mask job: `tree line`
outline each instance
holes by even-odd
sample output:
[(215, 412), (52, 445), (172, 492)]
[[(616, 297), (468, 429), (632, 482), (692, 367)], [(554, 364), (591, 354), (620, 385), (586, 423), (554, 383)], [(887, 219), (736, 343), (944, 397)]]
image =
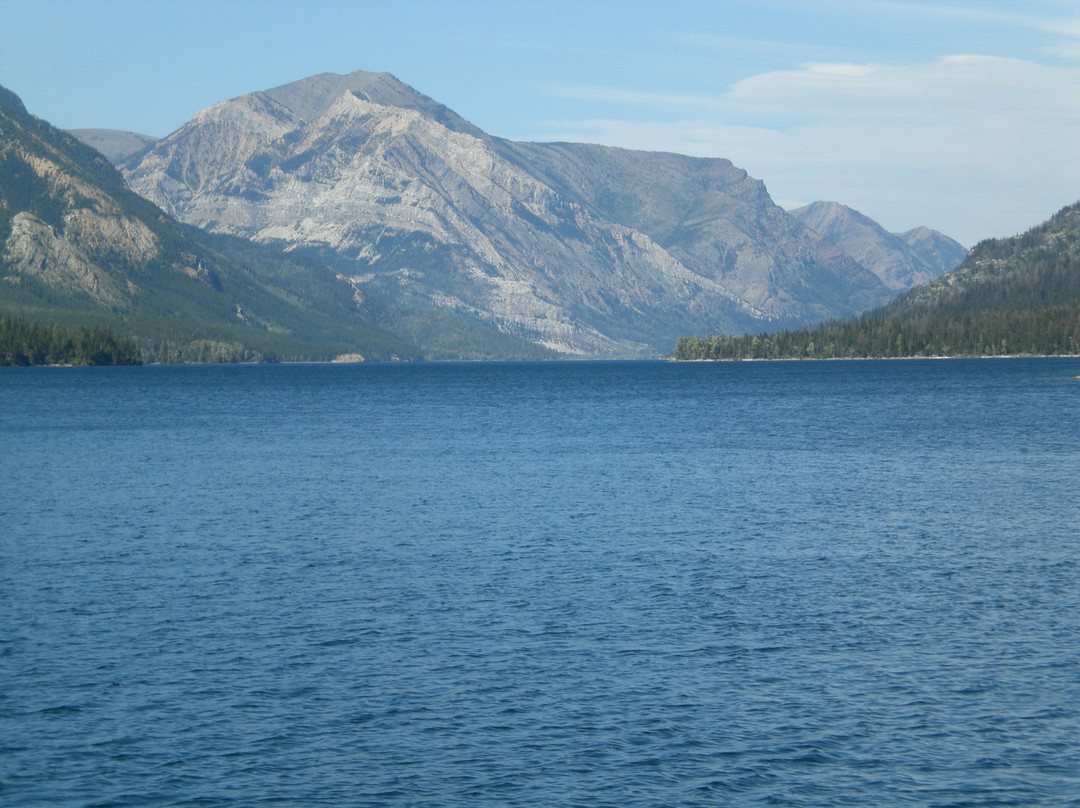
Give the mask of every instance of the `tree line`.
[(989, 311), (959, 315), (926, 314), (907, 318), (866, 317), (823, 325), (818, 328), (758, 335), (718, 335), (682, 337), (678, 341), (674, 358), (684, 360), (815, 358), (890, 358), (950, 356), (1080, 355), (1080, 306), (1057, 306), (1032, 310)]
[(142, 365), (142, 358), (136, 343), (130, 339), (116, 334), (108, 326), (99, 326), (68, 328), (56, 325), (46, 325), (30, 322), (24, 318), (0, 317), (0, 366), (61, 365)]

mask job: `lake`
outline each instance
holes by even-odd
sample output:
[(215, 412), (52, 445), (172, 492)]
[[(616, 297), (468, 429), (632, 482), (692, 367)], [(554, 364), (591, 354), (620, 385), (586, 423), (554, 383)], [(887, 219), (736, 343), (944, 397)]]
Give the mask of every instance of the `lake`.
[(0, 805), (11, 806), (1003, 806), (1080, 805), (1080, 359), (731, 363), (577, 362), (0, 369)]

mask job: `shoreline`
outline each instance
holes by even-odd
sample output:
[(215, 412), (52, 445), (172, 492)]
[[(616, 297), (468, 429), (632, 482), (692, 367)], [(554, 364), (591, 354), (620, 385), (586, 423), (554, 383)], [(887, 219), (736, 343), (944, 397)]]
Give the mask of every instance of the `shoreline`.
[(920, 356), (862, 356), (840, 357), (777, 357), (773, 358), (759, 357), (704, 359), (679, 359), (672, 356), (668, 361), (683, 363), (736, 362), (806, 362), (855, 361), (872, 361), (957, 360), (964, 359), (977, 360), (1000, 359), (1021, 359), (1080, 358), (1080, 354), (982, 354), (978, 355), (942, 355)]

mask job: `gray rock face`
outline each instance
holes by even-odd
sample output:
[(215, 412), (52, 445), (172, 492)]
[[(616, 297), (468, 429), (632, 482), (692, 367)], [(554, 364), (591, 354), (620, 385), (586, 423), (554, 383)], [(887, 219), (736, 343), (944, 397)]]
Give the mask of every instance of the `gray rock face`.
[(889, 233), (878, 224), (857, 211), (835, 202), (816, 202), (793, 211), (792, 214), (816, 232), (832, 241), (876, 276), (893, 291), (900, 292), (932, 280), (959, 265), (967, 254), (967, 250), (953, 240), (935, 231), (922, 227), (900, 234)]
[(360, 291), (403, 304), (468, 315), (490, 326), (573, 356), (648, 355), (670, 350), (679, 334), (708, 332), (741, 332), (793, 326), (856, 312), (888, 301), (906, 281), (898, 271), (891, 286), (838, 245), (774, 204), (762, 184), (728, 162), (578, 144), (517, 143), (490, 137), (451, 111), (386, 74), (326, 74), (220, 103), (201, 111), (176, 132), (121, 166), (129, 186), (187, 224), (317, 254), (350, 278)]

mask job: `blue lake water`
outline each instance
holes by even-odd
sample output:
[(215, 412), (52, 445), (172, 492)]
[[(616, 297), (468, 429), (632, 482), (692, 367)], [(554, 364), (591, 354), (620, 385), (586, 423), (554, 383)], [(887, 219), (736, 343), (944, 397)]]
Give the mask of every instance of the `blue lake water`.
[(1080, 800), (1080, 359), (702, 364), (631, 362), (10, 369), (0, 370), (0, 805), (9, 806), (1064, 806)]

